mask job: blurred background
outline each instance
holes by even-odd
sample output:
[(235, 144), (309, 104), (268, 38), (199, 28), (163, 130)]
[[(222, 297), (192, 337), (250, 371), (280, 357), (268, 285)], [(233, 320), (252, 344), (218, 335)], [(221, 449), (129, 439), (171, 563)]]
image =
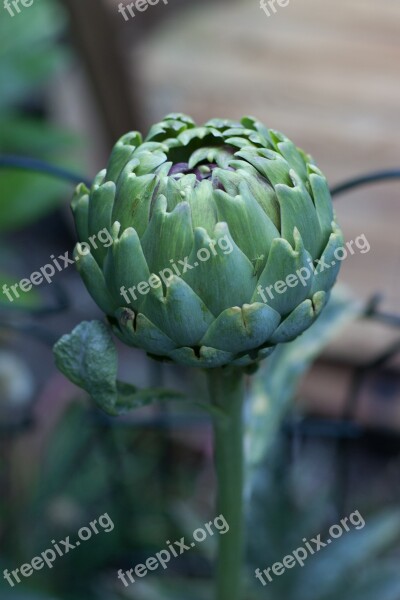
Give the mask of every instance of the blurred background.
[[(239, 118), (250, 113), (310, 152), (333, 186), (349, 178), (372, 171), (400, 167), (400, 4), (394, 0), (292, 0), (267, 16), (257, 1), (162, 0), (125, 21), (116, 0), (34, 0), (30, 7), (0, 6), (0, 154), (41, 159), (90, 179), (104, 167), (116, 138), (132, 129), (146, 133), (150, 125), (170, 112), (185, 112), (201, 123), (213, 117)], [(369, 526), (341, 541), (303, 569), (294, 570), (267, 590), (261, 589), (262, 598), (297, 600), (369, 599), (400, 600), (400, 519), (396, 509), (400, 498), (400, 294), (399, 181), (388, 181), (349, 192), (334, 201), (347, 241), (364, 234), (372, 250), (345, 259), (339, 278), (341, 289), (313, 337), (307, 335), (279, 350), (286, 368), (274, 371), (275, 358), (261, 368), (249, 393), (247, 414), (248, 458), (248, 600), (261, 597), (251, 569), (271, 565), (302, 542), (358, 508)], [(43, 285), (11, 302), (0, 292), (0, 571), (15, 569), (49, 547), (51, 539), (63, 539), (107, 511), (116, 525), (113, 533), (100, 535), (13, 589), (1, 578), (0, 598), (21, 600), (210, 599), (214, 540), (173, 563), (167, 572), (149, 577), (125, 590), (115, 576), (119, 568), (129, 569), (164, 547), (166, 539), (181, 539), (212, 517), (214, 487), (210, 420), (191, 408), (156, 406), (113, 421), (96, 412), (89, 400), (55, 369), (52, 344), (83, 319), (102, 318), (73, 267), (59, 273), (50, 286)], [(0, 161), (0, 286), (12, 285), (74, 246), (75, 236), (69, 209), (73, 185), (54, 177), (5, 167)], [(191, 387), (199, 398), (206, 393), (201, 375), (180, 368), (155, 365), (141, 352), (119, 346), (121, 378), (139, 385), (166, 385), (185, 391)]]

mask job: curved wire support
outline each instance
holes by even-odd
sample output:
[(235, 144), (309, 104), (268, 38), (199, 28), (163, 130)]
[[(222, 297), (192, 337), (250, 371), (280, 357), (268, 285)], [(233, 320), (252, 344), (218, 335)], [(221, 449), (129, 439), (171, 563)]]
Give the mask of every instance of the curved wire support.
[(64, 180), (77, 185), (83, 182), (87, 187), (91, 187), (91, 182), (83, 176), (63, 168), (58, 167), (39, 159), (9, 155), (0, 155), (0, 168), (5, 169), (15, 169), (40, 173)]
[[(28, 157), (24, 157), (9, 155), (0, 155), (0, 168), (11, 168), (41, 173), (65, 180), (75, 184), (84, 183), (87, 187), (91, 187), (91, 182), (85, 177), (65, 169), (58, 167), (39, 159)], [(396, 179), (400, 179), (400, 169), (391, 169), (362, 175), (345, 181), (335, 186), (330, 190), (333, 197), (361, 186)]]
[(345, 192), (350, 191), (359, 187), (375, 183), (397, 179), (400, 179), (400, 169), (392, 169), (363, 175), (350, 179), (339, 184), (335, 186), (331, 189), (331, 194), (333, 197), (344, 193)]

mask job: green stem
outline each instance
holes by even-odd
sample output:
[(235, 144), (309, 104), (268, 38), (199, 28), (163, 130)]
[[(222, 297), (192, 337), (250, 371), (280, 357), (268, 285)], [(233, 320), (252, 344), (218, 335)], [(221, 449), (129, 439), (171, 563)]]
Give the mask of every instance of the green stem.
[(241, 369), (209, 369), (208, 376), (209, 387), (212, 403), (225, 414), (227, 418), (215, 416), (214, 421), (214, 451), (218, 490), (217, 495), (217, 515), (223, 515), (229, 526), (229, 532), (219, 536), (219, 546), (217, 566), (217, 587), (216, 600), (241, 600), (241, 589), (243, 562), (243, 426), (242, 412), (244, 393), (244, 377)]

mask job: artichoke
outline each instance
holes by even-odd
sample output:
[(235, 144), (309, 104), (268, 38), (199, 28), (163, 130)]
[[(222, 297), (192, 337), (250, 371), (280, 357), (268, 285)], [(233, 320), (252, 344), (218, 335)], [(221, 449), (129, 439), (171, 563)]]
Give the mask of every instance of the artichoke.
[[(90, 191), (82, 184), (77, 189), (72, 204), (79, 240), (75, 250), (75, 261), (91, 296), (106, 315), (115, 334), (128, 345), (144, 349), (149, 355), (186, 365), (213, 368), (229, 364), (248, 366), (269, 355), (277, 344), (294, 339), (312, 324), (326, 303), (340, 266), (335, 253), (343, 244), (342, 234), (335, 220), (327, 181), (312, 159), (282, 134), (247, 116), (240, 121), (214, 119), (199, 127), (186, 115), (170, 114), (161, 122), (152, 126), (145, 140), (136, 132), (125, 134), (113, 148), (107, 168), (96, 175)], [(93, 242), (100, 230), (109, 231), (110, 243), (107, 247)]]

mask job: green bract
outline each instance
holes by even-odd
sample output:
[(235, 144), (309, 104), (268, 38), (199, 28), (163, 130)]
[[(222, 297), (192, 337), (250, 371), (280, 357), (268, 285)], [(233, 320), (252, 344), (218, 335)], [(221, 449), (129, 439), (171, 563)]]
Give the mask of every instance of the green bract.
[[(152, 127), (145, 141), (135, 132), (126, 134), (115, 144), (107, 168), (97, 175), (90, 191), (81, 184), (72, 203), (79, 239), (75, 256), (79, 270), (92, 297), (106, 314), (115, 334), (127, 344), (146, 350), (149, 354), (191, 366), (214, 367), (230, 364), (246, 366), (270, 354), (276, 344), (292, 340), (310, 326), (325, 304), (340, 267), (334, 253), (343, 243), (342, 233), (336, 223), (326, 179), (310, 158), (281, 133), (268, 129), (255, 119), (246, 117), (239, 122), (215, 119), (198, 128), (188, 116), (173, 114)], [(105, 228), (111, 232), (109, 247), (91, 242), (90, 238)]]

